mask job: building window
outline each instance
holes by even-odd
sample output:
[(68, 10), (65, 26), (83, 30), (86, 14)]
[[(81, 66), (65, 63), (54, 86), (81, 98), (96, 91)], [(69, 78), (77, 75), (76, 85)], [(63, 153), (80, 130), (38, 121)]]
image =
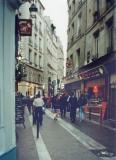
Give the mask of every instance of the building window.
[(41, 44), (42, 42), (40, 41), (42, 41), (40, 37), (39, 40), (39, 51), (42, 52), (42, 48)]
[(72, 35), (74, 35), (74, 21), (72, 24)]
[(87, 63), (90, 63), (91, 58), (90, 51), (88, 51), (87, 54)]
[(98, 54), (99, 44), (99, 37), (95, 37), (95, 53), (98, 58)]
[(43, 23), (39, 22), (39, 32), (41, 36), (42, 34), (42, 24)]
[(113, 47), (113, 18), (109, 19), (106, 23), (107, 27), (107, 33), (108, 37), (107, 35), (108, 42), (107, 47), (107, 53), (110, 53), (112, 51)]
[(72, 4), (72, 11), (73, 9), (72, 14), (73, 16), (75, 12), (75, 0), (72, 1), (73, 6)]
[(94, 22), (96, 22), (98, 19), (100, 15), (100, 1), (99, 0), (95, 0), (95, 9), (93, 15)]
[(42, 14), (42, 9), (40, 5), (39, 12), (40, 10), (40, 14)]
[(75, 0), (73, 0), (73, 5), (75, 5)]
[(34, 53), (34, 65), (37, 66), (37, 53)]
[(73, 55), (74, 54), (70, 55), (70, 62), (72, 68), (73, 66)]
[(95, 56), (98, 57), (99, 53), (99, 28), (98, 30), (94, 32), (95, 45)]
[(77, 20), (77, 34), (78, 36), (81, 35), (81, 18), (82, 14), (81, 11), (78, 15)]
[(41, 56), (39, 54), (39, 66), (41, 69)]
[(77, 64), (78, 62), (77, 66), (80, 66), (80, 48), (78, 48), (77, 51)]
[(114, 2), (114, 0), (106, 0), (106, 9), (108, 9), (113, 6)]
[(32, 50), (30, 48), (29, 50), (29, 63), (32, 63), (32, 59), (31, 58), (32, 54)]

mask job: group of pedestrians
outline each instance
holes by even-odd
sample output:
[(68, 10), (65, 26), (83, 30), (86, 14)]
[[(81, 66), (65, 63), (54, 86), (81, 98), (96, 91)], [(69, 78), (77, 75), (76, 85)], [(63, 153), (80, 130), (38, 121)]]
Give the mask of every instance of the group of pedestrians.
[[(70, 95), (66, 93), (61, 94), (63, 95), (56, 95), (51, 98), (51, 102), (52, 108), (55, 114), (54, 119), (55, 120), (57, 120), (58, 117), (61, 116), (61, 118), (65, 118), (67, 112), (70, 112), (70, 119), (72, 123), (75, 123), (76, 117), (77, 107), (79, 111), (79, 119), (81, 122), (84, 118), (84, 107), (87, 103), (87, 100), (84, 94), (81, 94), (78, 100), (74, 93), (71, 93)], [(41, 97), (39, 93), (34, 97), (24, 96), (20, 93), (20, 95), (18, 92), (18, 96), (20, 96), (21, 100), (21, 105), (23, 106), (27, 106), (28, 110), (31, 115), (32, 112), (33, 121), (33, 125), (36, 124), (42, 125), (43, 119), (43, 113), (44, 115), (43, 107), (45, 107), (47, 108), (46, 102), (47, 104), (47, 102), (45, 97)]]
[[(33, 125), (37, 124), (35, 125), (37, 125), (37, 129), (38, 129), (41, 124), (42, 126), (43, 118), (44, 111), (43, 108), (45, 103), (44, 102), (45, 98), (44, 100), (39, 93), (34, 97), (31, 97), (27, 95), (27, 96), (22, 95), (22, 93), (18, 92), (16, 94), (16, 105), (18, 104), (20, 106), (24, 108), (27, 107), (30, 114), (32, 114), (33, 120)], [(37, 131), (37, 139), (39, 136), (39, 132)]]
[(55, 114), (54, 120), (55, 118), (55, 121), (60, 114), (61, 118), (65, 118), (66, 117), (66, 113), (69, 112), (70, 112), (70, 119), (72, 123), (74, 123), (76, 119), (76, 115), (77, 109), (78, 107), (79, 113), (79, 120), (81, 121), (85, 118), (84, 113), (84, 107), (87, 103), (87, 99), (85, 95), (83, 94), (82, 93), (78, 99), (77, 98), (74, 93), (72, 93), (69, 95), (66, 93), (65, 93), (60, 96), (57, 95), (52, 97), (52, 109), (54, 110)]

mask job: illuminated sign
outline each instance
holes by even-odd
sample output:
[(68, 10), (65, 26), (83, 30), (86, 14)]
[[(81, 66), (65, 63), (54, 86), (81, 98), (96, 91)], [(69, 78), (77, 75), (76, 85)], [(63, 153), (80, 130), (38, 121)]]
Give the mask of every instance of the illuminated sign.
[(89, 70), (81, 73), (77, 76), (81, 79), (85, 79), (95, 77), (100, 76), (104, 74), (104, 70), (103, 66), (102, 66), (92, 69)]

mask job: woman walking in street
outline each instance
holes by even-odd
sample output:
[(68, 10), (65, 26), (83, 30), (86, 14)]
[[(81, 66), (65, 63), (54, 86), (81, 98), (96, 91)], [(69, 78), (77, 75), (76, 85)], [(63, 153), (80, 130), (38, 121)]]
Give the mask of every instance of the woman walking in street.
[(41, 99), (40, 94), (38, 94), (34, 100), (33, 103), (34, 108), (35, 106), (35, 118), (37, 126), (37, 139), (39, 136), (39, 125), (42, 125), (43, 119), (43, 112), (42, 108), (44, 104), (44, 102), (42, 98)]

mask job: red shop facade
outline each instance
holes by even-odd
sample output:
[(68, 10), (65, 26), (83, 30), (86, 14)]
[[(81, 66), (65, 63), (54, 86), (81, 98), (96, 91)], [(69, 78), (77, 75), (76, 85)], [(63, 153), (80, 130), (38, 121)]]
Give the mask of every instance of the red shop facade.
[(106, 55), (89, 64), (85, 66), (80, 68), (78, 74), (79, 72), (79, 79), (80, 77), (82, 84), (83, 82), (83, 87), (82, 92), (84, 92), (88, 97), (88, 99), (94, 99), (94, 101), (96, 101), (98, 100), (102, 102), (104, 101), (107, 105), (107, 107), (106, 107), (103, 120), (111, 120), (114, 124), (115, 126), (116, 122), (116, 84), (116, 53), (108, 55)]

